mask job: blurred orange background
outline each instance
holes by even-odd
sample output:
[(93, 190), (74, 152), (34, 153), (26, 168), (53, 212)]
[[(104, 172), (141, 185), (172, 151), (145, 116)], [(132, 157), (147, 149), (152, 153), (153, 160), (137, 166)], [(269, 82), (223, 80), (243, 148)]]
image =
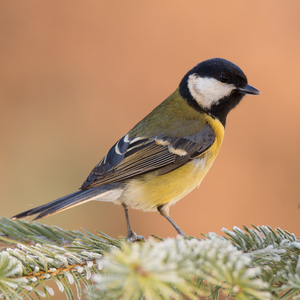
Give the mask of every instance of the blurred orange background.
[[(261, 91), (261, 97), (247, 96), (228, 118), (224, 143), (217, 159), (201, 186), (171, 208), (171, 215), (187, 234), (196, 235), (212, 231), (220, 233), (221, 228), (254, 224), (276, 226), (299, 234), (299, 198), (300, 136), (297, 131), (300, 126), (299, 74), (300, 60), (300, 2), (254, 1), (190, 1), (186, 2), (170, 0), (161, 2), (131, 1), (28, 1), (7, 1), (1, 3), (0, 49), (1, 137), (1, 183), (2, 215), (7, 217), (77, 190), (91, 170), (111, 146), (143, 117), (175, 90), (184, 74), (200, 61), (214, 57), (223, 57), (237, 64), (246, 73), (249, 83)], [(115, 237), (126, 233), (122, 208), (109, 203), (92, 202), (42, 220), (47, 224), (54, 224), (70, 229), (85, 228), (89, 230), (99, 229)], [(139, 234), (148, 235), (175, 236), (175, 230), (157, 213), (144, 213), (140, 211), (129, 211), (133, 227)]]
[[(261, 91), (261, 96), (246, 96), (240, 105), (229, 114), (224, 142), (218, 157), (199, 189), (195, 190), (170, 209), (171, 216), (187, 234), (198, 236), (202, 233), (214, 232), (221, 233), (221, 228), (254, 224), (278, 227), (300, 235), (299, 221), (300, 189), (299, 177), (300, 157), (300, 116), (299, 82), (300, 74), (300, 1), (201, 1), (197, 0), (181, 1), (174, 0), (156, 1), (21, 1), (9, 0), (0, 3), (0, 128), (1, 140), (0, 173), (1, 215), (8, 217), (77, 190), (90, 172), (110, 147), (143, 117), (175, 90), (184, 74), (199, 62), (212, 57), (222, 57), (234, 62), (246, 73), (249, 83)], [(109, 203), (91, 202), (42, 220), (46, 224), (54, 224), (66, 229), (100, 230), (114, 237), (126, 235), (125, 218), (121, 207)], [(130, 216), (133, 229), (146, 237), (153, 233), (162, 237), (175, 236), (175, 231), (168, 222), (157, 213), (146, 213), (130, 210)]]

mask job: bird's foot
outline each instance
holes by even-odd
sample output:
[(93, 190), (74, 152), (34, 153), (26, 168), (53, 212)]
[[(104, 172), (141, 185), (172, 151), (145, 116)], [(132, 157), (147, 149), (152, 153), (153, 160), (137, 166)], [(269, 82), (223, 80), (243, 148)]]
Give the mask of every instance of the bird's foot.
[(145, 239), (143, 236), (139, 235), (138, 235), (133, 231), (131, 231), (127, 233), (127, 241), (130, 242), (138, 242), (143, 241), (144, 243)]

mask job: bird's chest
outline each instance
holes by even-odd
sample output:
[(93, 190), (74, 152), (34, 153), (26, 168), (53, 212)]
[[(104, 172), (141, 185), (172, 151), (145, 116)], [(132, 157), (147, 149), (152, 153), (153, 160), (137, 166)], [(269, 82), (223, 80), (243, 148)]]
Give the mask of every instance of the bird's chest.
[(217, 143), (207, 151), (197, 158), (192, 160), (186, 164), (170, 172), (163, 175), (157, 176), (156, 171), (146, 174), (135, 180), (130, 181), (122, 197), (122, 201), (132, 208), (141, 209), (147, 211), (156, 210), (157, 206), (169, 203), (170, 205), (174, 204), (199, 185), (209, 170), (218, 152), (220, 145)]
[(211, 127), (214, 130), (216, 137), (214, 144), (206, 151), (184, 165), (168, 173), (161, 175), (157, 175), (157, 171), (150, 172), (129, 181), (125, 190), (120, 199), (121, 202), (125, 203), (130, 207), (147, 211), (156, 210), (158, 206), (165, 204), (174, 204), (200, 184), (212, 165), (220, 149), (223, 140), (224, 132), (224, 126), (217, 120), (215, 120), (208, 116), (206, 121)]

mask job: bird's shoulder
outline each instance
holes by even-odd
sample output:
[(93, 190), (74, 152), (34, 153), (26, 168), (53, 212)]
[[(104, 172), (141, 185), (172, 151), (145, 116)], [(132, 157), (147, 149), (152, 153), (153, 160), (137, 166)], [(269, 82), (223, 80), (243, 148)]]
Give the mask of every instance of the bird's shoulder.
[(155, 108), (129, 131), (129, 136), (133, 138), (140, 136), (152, 137), (162, 133), (168, 136), (185, 137), (183, 136), (194, 134), (202, 130), (208, 122), (205, 113), (200, 113), (190, 106), (186, 100), (182, 98), (178, 89), (165, 100)]

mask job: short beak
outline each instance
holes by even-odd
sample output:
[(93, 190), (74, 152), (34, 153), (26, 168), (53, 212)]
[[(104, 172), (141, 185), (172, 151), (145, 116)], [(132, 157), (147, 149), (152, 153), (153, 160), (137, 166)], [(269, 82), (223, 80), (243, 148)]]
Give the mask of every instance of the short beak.
[(242, 88), (238, 88), (239, 91), (244, 94), (255, 95), (260, 95), (260, 91), (253, 87), (248, 84), (246, 86)]

